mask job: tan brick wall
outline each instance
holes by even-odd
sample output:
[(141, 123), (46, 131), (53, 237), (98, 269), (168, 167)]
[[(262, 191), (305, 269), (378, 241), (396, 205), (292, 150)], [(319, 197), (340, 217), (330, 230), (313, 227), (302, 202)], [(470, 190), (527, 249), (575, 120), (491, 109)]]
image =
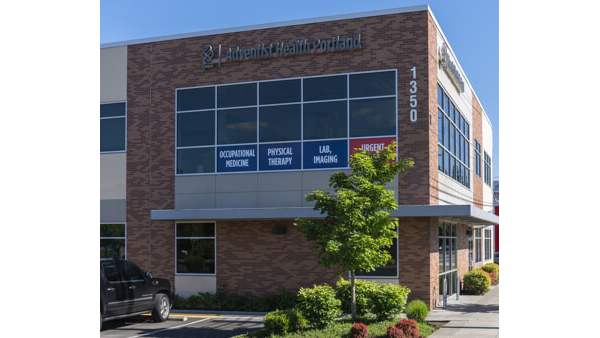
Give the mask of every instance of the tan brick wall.
[[(307, 242), (303, 234), (296, 230), (292, 220), (259, 220), (255, 221), (217, 221), (217, 289), (227, 291), (253, 295), (276, 293), (283, 289), (295, 291), (301, 287), (310, 287), (314, 284), (320, 284), (327, 283), (333, 286), (340, 277), (333, 269), (328, 269), (317, 263), (317, 251), (312, 247), (312, 243)], [(284, 226), (288, 231), (284, 234), (272, 234), (273, 226)]]
[[(471, 183), (473, 191), (473, 204), (477, 207), (483, 209), (483, 179), (484, 171), (483, 148), (482, 123), (482, 118), (483, 110), (478, 101), (474, 93), (472, 94), (473, 114), (473, 121), (471, 126), (473, 137), (471, 141), (471, 158), (472, 164), (471, 164), (473, 175), (473, 180)], [(481, 178), (475, 174), (475, 140), (476, 138), (481, 146), (480, 154)]]

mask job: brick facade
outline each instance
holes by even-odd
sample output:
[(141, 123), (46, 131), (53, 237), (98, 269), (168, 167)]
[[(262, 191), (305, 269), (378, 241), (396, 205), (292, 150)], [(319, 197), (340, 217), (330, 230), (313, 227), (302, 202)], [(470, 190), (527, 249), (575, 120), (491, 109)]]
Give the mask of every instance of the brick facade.
[[(150, 221), (150, 211), (175, 209), (175, 88), (386, 69), (398, 69), (398, 146), (400, 156), (413, 158), (416, 165), (398, 178), (398, 204), (403, 205), (438, 205), (437, 117), (437, 27), (428, 11), (412, 12), (212, 35), (132, 45), (128, 46), (127, 75), (127, 161), (126, 166), (127, 256), (145, 269), (175, 281), (175, 221)], [(334, 283), (340, 277), (336, 272), (318, 265), (316, 251), (293, 226), (291, 220), (217, 221), (216, 260), (216, 289), (254, 295), (273, 293), (285, 289), (292, 290), (318, 283)], [(410, 299), (421, 299), (434, 308), (439, 296), (438, 275), (438, 218), (400, 218), (399, 261), (399, 282), (412, 289)], [(362, 49), (225, 63), (219, 68), (203, 69), (201, 53), (206, 45), (247, 48), (261, 42), (294, 41), (300, 38), (343, 36), (353, 36), (359, 33), (362, 37)], [(459, 225), (459, 270), (461, 277), (468, 270), (466, 225)], [(417, 70), (418, 120), (411, 123), (409, 100), (413, 65)], [(473, 136), (481, 141), (482, 108), (474, 97)], [(476, 206), (482, 207), (482, 180), (475, 176), (472, 184)], [(276, 235), (271, 232), (274, 225), (286, 226), (287, 234)]]

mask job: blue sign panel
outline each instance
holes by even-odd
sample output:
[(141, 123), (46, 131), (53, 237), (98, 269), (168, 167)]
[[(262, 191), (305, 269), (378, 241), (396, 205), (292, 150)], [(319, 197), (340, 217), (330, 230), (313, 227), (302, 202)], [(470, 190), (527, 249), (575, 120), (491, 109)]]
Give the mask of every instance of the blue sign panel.
[(333, 140), (331, 141), (324, 141), (304, 142), (303, 159), (305, 169), (322, 168), (344, 168), (348, 166), (348, 140)]
[(257, 158), (256, 145), (244, 145), (242, 146), (225, 146), (217, 148), (217, 172), (232, 172), (257, 171)]
[(260, 152), (259, 167), (261, 171), (268, 170), (284, 170), (301, 169), (301, 144), (298, 142), (294, 143), (261, 144), (259, 147)]

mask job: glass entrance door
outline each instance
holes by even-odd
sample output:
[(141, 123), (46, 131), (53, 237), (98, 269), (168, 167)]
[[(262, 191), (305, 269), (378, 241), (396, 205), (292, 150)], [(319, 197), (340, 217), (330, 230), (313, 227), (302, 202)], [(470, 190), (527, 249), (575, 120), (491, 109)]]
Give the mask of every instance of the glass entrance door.
[(448, 297), (456, 293), (458, 288), (457, 277), (458, 279), (457, 262), (457, 239), (456, 224), (453, 224), (445, 222), (440, 222), (438, 239), (439, 245), (439, 285), (440, 303), (443, 303), (444, 296)]

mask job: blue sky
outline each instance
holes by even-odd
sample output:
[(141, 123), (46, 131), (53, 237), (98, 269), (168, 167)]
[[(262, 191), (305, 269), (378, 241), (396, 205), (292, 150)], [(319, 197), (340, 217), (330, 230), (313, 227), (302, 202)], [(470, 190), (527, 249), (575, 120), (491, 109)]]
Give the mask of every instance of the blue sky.
[(359, 0), (325, 1), (306, 0), (296, 1), (269, 1), (265, 0), (241, 1), (234, 0), (226, 1), (162, 0), (100, 0), (100, 42), (104, 43), (181, 33), (315, 17), (423, 4), (429, 4), (434, 14), (491, 121), (494, 128), (494, 146), (493, 165), (494, 179), (499, 178), (499, 6), (498, 0), (425, 0), (369, 1)]

